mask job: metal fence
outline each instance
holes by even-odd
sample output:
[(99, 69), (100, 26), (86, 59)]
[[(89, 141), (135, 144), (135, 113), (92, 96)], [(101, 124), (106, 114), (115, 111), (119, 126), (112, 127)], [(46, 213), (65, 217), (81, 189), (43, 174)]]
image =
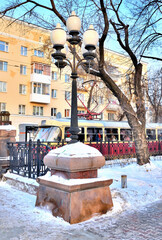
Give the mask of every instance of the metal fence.
[(44, 144), (42, 144), (39, 140), (36, 142), (32, 142), (31, 140), (28, 142), (9, 142), (8, 144), (9, 154), (10, 166), (11, 172), (24, 176), (35, 179), (37, 177), (45, 174), (48, 170), (48, 168), (44, 166), (43, 160), (44, 156), (52, 149), (50, 147)]
[[(31, 140), (28, 142), (8, 142), (9, 155), (10, 165), (11, 172), (24, 176), (35, 179), (39, 176), (44, 175), (49, 169), (44, 165), (43, 160), (44, 156), (51, 150), (60, 147), (64, 145), (64, 141), (58, 144), (51, 142), (45, 144), (40, 142), (39, 140), (36, 142), (32, 142)], [(104, 142), (100, 141), (101, 142), (86, 142), (84, 143), (96, 148), (105, 156), (106, 160), (119, 159), (124, 158), (128, 159), (136, 156), (135, 150), (135, 146), (134, 142)], [(153, 142), (148, 142), (148, 146), (150, 155), (162, 155), (162, 141), (151, 141)]]

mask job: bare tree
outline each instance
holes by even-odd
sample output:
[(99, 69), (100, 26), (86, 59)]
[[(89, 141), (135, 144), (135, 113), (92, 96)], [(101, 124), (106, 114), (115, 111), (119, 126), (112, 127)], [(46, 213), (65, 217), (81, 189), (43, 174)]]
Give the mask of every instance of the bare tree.
[(162, 10), (162, 1), (160, 0), (142, 0), (134, 2), (135, 1), (128, 0), (127, 4), (130, 9), (133, 18), (130, 20), (134, 22), (134, 23), (131, 30), (132, 36), (134, 38), (133, 44), (136, 45), (136, 50), (139, 54), (140, 52), (141, 57), (146, 58), (162, 61), (162, 60), (161, 56), (157, 55), (158, 51), (156, 51), (156, 53), (149, 55), (151, 50), (153, 46), (154, 47), (158, 48), (160, 46), (162, 39), (162, 31), (161, 27), (162, 23), (162, 16), (161, 18)]
[[(100, 77), (116, 98), (117, 98), (120, 105), (128, 120), (129, 125), (132, 129), (133, 135), (135, 142), (137, 161), (139, 165), (142, 165), (149, 162), (149, 155), (147, 143), (145, 133), (145, 126), (146, 122), (145, 113), (145, 104), (143, 91), (142, 86), (142, 64), (138, 60), (136, 55), (129, 43), (129, 25), (124, 23), (121, 18), (119, 13), (120, 13), (122, 3), (124, 0), (119, 1), (114, 3), (112, 0), (108, 1), (100, 0), (96, 1), (92, 0), (88, 0), (81, 4), (82, 8), (78, 8), (79, 0), (76, 3), (75, 1), (71, 2), (69, 9), (73, 8), (74, 10), (77, 7), (79, 13), (81, 13), (83, 17), (82, 20), (85, 19), (85, 25), (87, 25), (87, 19), (90, 18), (95, 26), (99, 26), (99, 32), (100, 36), (99, 43), (99, 50), (98, 62), (95, 67), (90, 69), (90, 73), (95, 76)], [(104, 51), (104, 45), (109, 32), (110, 23), (111, 24), (117, 37), (117, 40), (121, 47), (129, 56), (132, 63), (134, 69), (133, 90), (133, 97), (135, 104), (135, 108), (131, 103), (129, 99), (119, 86), (115, 82), (109, 74), (106, 69), (106, 63)], [(28, 4), (28, 9), (26, 10), (32, 14), (33, 8), (42, 8), (47, 10), (52, 13), (66, 26), (66, 15), (63, 15), (63, 12), (61, 8), (61, 4), (66, 1), (57, 1), (51, 0), (45, 5), (38, 3), (38, 1), (30, 0), (26, 1), (13, 1), (14, 3), (1, 12), (2, 16), (10, 11), (14, 10), (23, 5), (24, 6)], [(113, 17), (109, 20), (109, 15)], [(67, 9), (68, 8), (67, 4), (65, 5)], [(114, 14), (109, 14), (111, 12)], [(93, 10), (90, 12), (89, 10)]]
[(153, 73), (153, 76), (149, 77), (148, 80), (148, 87), (146, 88), (146, 92), (150, 105), (151, 103), (151, 108), (153, 111), (154, 112), (153, 117), (153, 121), (156, 122), (160, 121), (160, 115), (162, 114), (161, 110), (162, 106), (162, 68)]

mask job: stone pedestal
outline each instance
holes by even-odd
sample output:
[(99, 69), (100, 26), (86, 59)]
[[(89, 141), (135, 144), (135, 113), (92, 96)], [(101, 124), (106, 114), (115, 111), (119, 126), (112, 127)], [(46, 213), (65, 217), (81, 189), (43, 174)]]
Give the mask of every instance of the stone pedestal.
[(82, 143), (78, 142), (79, 143), (70, 144), (60, 148), (51, 151), (46, 155), (44, 159), (44, 163), (51, 169), (51, 177), (44, 176), (37, 179), (40, 185), (37, 194), (36, 206), (48, 206), (51, 210), (53, 215), (62, 217), (66, 221), (72, 224), (84, 221), (90, 218), (95, 214), (101, 214), (105, 213), (112, 208), (113, 204), (110, 190), (108, 186), (112, 183), (112, 179), (103, 179), (97, 178), (97, 169), (105, 165), (105, 159), (101, 153), (96, 149)]
[(66, 221), (72, 224), (84, 221), (94, 216), (94, 214), (102, 214), (106, 213), (110, 209), (111, 209), (113, 205), (110, 191), (109, 186), (112, 182), (112, 180), (105, 180), (101, 179), (101, 180), (94, 178), (94, 182), (84, 182), (83, 184), (81, 179), (80, 184), (69, 185), (67, 180), (63, 183), (55, 182), (58, 180), (50, 181), (41, 177), (38, 180), (40, 185), (38, 191), (37, 197), (36, 206), (47, 206), (51, 210), (53, 215), (61, 217)]
[(14, 142), (15, 140), (16, 134), (16, 130), (14, 126), (8, 125), (3, 125), (1, 126), (0, 127), (0, 157), (4, 157), (3, 158), (8, 156), (7, 142), (11, 142), (9, 141)]

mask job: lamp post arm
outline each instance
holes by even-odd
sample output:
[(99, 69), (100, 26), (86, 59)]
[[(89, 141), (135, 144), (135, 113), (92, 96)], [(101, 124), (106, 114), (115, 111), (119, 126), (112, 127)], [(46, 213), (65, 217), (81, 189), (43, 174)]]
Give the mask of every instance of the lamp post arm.
[(83, 59), (80, 59), (77, 64), (76, 67), (76, 71), (80, 65), (81, 65), (83, 61), (85, 61), (84, 57)]
[(67, 61), (69, 66), (70, 66), (71, 69), (73, 69), (73, 67), (69, 59), (66, 58), (65, 60)]

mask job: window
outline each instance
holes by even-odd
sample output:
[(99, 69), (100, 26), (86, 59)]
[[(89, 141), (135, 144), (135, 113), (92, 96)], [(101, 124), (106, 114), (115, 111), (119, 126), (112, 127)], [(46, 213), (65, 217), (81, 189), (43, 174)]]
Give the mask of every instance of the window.
[(56, 89), (52, 89), (51, 93), (51, 97), (54, 98), (58, 97), (57, 96), (57, 90)]
[(51, 108), (51, 116), (56, 116), (57, 112), (57, 108)]
[[(118, 139), (118, 129), (116, 128), (105, 128), (105, 141), (109, 141), (107, 140), (112, 141), (117, 141)], [(122, 138), (121, 140), (123, 140)]]
[(1, 102), (0, 105), (0, 111), (6, 111), (6, 103)]
[(7, 83), (5, 82), (0, 81), (0, 92), (7, 92)]
[(158, 140), (162, 140), (162, 129), (158, 129), (158, 133), (157, 131), (158, 135)]
[(45, 95), (49, 95), (50, 93), (50, 88), (48, 87), (51, 87), (47, 84), (41, 84), (42, 88), (42, 94)]
[(8, 62), (0, 61), (0, 70), (2, 71), (6, 71), (7, 73)]
[(57, 80), (57, 72), (52, 71), (52, 80)]
[(156, 134), (154, 129), (147, 129), (146, 131), (147, 139), (150, 140), (155, 140), (156, 138)]
[(50, 95), (49, 94), (49, 85), (48, 84), (36, 83), (34, 81), (33, 85), (32, 92), (36, 94)]
[(6, 43), (8, 42), (0, 41), (0, 51), (8, 52), (8, 45), (10, 44)]
[(83, 88), (84, 79), (82, 78), (78, 78), (77, 81), (77, 87), (79, 88)]
[(103, 139), (102, 128), (95, 128), (91, 127), (93, 128), (87, 128), (87, 137), (89, 141), (97, 141), (97, 142)]
[(114, 121), (115, 119), (115, 114), (113, 113), (108, 113), (108, 120)]
[(35, 62), (32, 66), (32, 73), (41, 74), (50, 76), (50, 67), (51, 66), (42, 64), (36, 63)]
[(103, 104), (104, 100), (103, 102), (103, 96), (99, 96), (99, 104)]
[(70, 100), (70, 91), (65, 91), (65, 100)]
[(27, 47), (21, 46), (21, 55), (26, 56), (27, 56)]
[(43, 74), (43, 65), (41, 64), (34, 64), (34, 73), (41, 74)]
[(69, 82), (70, 80), (70, 76), (67, 74), (65, 74), (65, 82)]
[(129, 129), (120, 129), (120, 139), (123, 141), (128, 141), (132, 140), (132, 131)]
[(65, 109), (65, 117), (70, 117), (70, 109)]
[(78, 114), (84, 114), (86, 112), (83, 110), (78, 110), (78, 112), (77, 110)]
[(19, 114), (20, 114), (24, 115), (25, 113), (25, 105), (19, 105)]
[(20, 65), (20, 74), (25, 75), (27, 74), (27, 67), (24, 65)]
[(33, 86), (33, 93), (40, 94), (41, 94), (41, 83), (34, 83)]
[(92, 96), (91, 101), (92, 105), (95, 101), (94, 96)]
[(19, 87), (19, 93), (22, 94), (26, 94), (26, 85), (20, 84)]
[(78, 93), (78, 98), (80, 103), (80, 99), (84, 104), (84, 94), (80, 93)]
[(34, 56), (43, 57), (44, 57), (44, 52), (39, 50), (36, 50), (35, 48), (34, 52)]
[(43, 107), (35, 106), (33, 106), (33, 115), (42, 116), (43, 116)]

